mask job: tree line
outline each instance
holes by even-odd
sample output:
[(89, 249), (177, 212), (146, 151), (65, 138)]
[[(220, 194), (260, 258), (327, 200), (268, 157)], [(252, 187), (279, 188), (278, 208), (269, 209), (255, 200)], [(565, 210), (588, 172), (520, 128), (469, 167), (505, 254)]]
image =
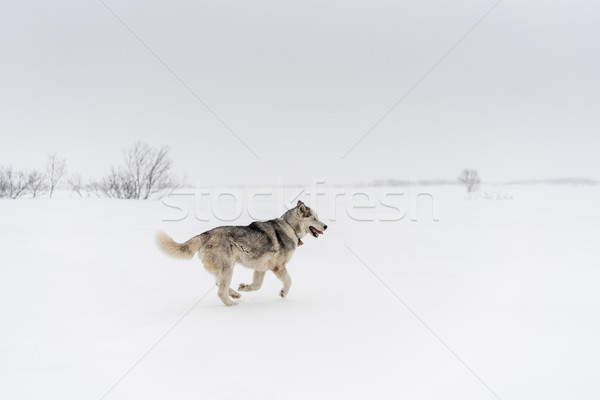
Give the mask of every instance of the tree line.
[(86, 194), (101, 197), (128, 199), (148, 199), (180, 186), (171, 171), (172, 162), (169, 156), (169, 148), (165, 146), (155, 148), (142, 142), (138, 142), (123, 152), (122, 163), (111, 167), (108, 173), (100, 179), (84, 182), (80, 174), (73, 174), (67, 178), (67, 162), (55, 153), (48, 155), (44, 169), (34, 169), (28, 170), (16, 169), (10, 166), (0, 166), (0, 198), (16, 199), (26, 197), (36, 198), (47, 195), (51, 199), (58, 187), (66, 186), (74, 193), (82, 197)]

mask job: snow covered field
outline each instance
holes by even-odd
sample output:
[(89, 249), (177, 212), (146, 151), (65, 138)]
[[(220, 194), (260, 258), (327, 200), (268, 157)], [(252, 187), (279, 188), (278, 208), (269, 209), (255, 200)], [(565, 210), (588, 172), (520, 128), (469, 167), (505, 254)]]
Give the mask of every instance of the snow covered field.
[[(502, 186), (492, 189), (513, 198), (502, 200), (467, 198), (460, 186), (420, 188), (433, 194), (435, 222), (427, 212), (411, 221), (414, 205), (407, 208), (406, 218), (396, 221), (357, 221), (349, 218), (343, 204), (351, 199), (340, 195), (336, 215), (323, 197), (316, 209), (330, 228), (319, 240), (307, 237), (288, 267), (293, 283), (287, 299), (279, 299), (280, 282), (270, 273), (261, 291), (243, 294), (238, 307), (225, 307), (217, 297), (213, 279), (197, 261), (170, 260), (159, 252), (152, 241), (156, 230), (162, 229), (180, 241), (224, 222), (197, 220), (192, 212), (181, 221), (164, 221), (182, 213), (158, 201), (132, 201), (76, 198), (0, 200), (0, 399), (276, 399), (351, 398), (438, 399), (599, 399), (600, 317), (600, 186), (533, 186)], [(276, 199), (257, 196), (255, 208), (261, 218), (276, 217)], [(237, 266), (232, 286), (251, 281), (252, 271)], [(247, 224), (251, 219), (244, 210), (235, 224)], [(379, 212), (363, 208), (354, 214)], [(420, 190), (411, 187), (408, 199)], [(368, 188), (369, 194), (385, 190)]]

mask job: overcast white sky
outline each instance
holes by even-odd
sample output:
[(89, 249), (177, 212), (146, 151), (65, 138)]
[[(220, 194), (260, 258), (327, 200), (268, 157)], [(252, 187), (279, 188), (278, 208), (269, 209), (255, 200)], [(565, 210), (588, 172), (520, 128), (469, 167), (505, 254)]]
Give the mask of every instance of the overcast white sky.
[(303, 184), (319, 176), (339, 183), (384, 178), (454, 178), (465, 166), (477, 168), (485, 180), (499, 181), (524, 178), (580, 177), (600, 179), (600, 5), (593, 1), (502, 1), (373, 131), (344, 158), (340, 159), (497, 1), (305, 1), (141, 1), (105, 0), (110, 6), (205, 103), (261, 158), (257, 159), (166, 67), (99, 1), (36, 1), (3, 2), (0, 14), (0, 163), (23, 167), (42, 166), (46, 154), (53, 150), (68, 159), (70, 171), (96, 178), (120, 159), (122, 149), (137, 140), (171, 146), (176, 172), (186, 172), (191, 184), (274, 183), (277, 176)]

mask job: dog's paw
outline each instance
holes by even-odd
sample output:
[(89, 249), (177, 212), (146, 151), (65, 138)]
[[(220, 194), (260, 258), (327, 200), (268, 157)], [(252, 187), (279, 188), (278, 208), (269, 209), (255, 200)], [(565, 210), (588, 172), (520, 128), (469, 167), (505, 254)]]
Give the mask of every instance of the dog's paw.
[(249, 286), (250, 285), (243, 284), (245, 283), (240, 283), (239, 288), (238, 286), (238, 290), (243, 291), (247, 291)]
[(242, 295), (236, 292), (234, 292), (230, 294), (231, 297), (235, 299), (239, 299), (241, 296)]
[(282, 289), (279, 293), (280, 297), (285, 298), (285, 297), (287, 293), (286, 294), (285, 290)]

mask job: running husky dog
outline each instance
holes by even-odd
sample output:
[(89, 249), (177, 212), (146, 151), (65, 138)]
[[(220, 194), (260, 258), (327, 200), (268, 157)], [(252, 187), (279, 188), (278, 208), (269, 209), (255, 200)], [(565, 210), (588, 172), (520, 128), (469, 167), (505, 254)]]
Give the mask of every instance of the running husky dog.
[(270, 270), (282, 281), (283, 287), (279, 294), (283, 298), (288, 294), (291, 284), (291, 279), (287, 271), (286, 266), (297, 247), (304, 243), (300, 240), (310, 232), (314, 237), (318, 237), (327, 229), (327, 225), (320, 221), (316, 213), (299, 200), (297, 206), (283, 214), (282, 217), (263, 222), (254, 222), (247, 226), (228, 226), (218, 227), (196, 236), (181, 244), (176, 242), (163, 232), (158, 232), (156, 238), (157, 245), (164, 253), (175, 258), (191, 259), (196, 252), (207, 270), (216, 276), (216, 283), (218, 287), (218, 296), (226, 306), (238, 305), (230, 297), (238, 299), (241, 295), (230, 287), (235, 262), (254, 269), (253, 280), (251, 284), (240, 283), (238, 291), (254, 291), (260, 289), (266, 272)]

